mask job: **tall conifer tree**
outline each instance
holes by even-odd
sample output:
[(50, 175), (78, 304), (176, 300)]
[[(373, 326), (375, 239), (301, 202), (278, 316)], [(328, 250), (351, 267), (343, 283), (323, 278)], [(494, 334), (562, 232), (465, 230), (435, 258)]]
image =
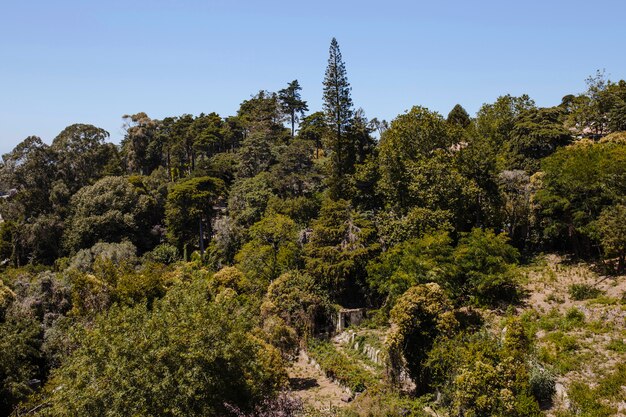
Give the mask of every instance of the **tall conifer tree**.
[(299, 120), (298, 116), (304, 116), (304, 112), (308, 110), (308, 106), (306, 101), (302, 100), (300, 93), (302, 89), (297, 80), (294, 80), (288, 84), (287, 88), (281, 90), (277, 93), (284, 112), (290, 117), (291, 123), (291, 129), (292, 139), (295, 135), (295, 123)]
[(347, 78), (345, 67), (337, 40), (333, 38), (330, 44), (328, 65), (325, 73), (323, 97), (324, 101), (324, 110), (329, 130), (328, 144), (332, 157), (330, 185), (331, 196), (337, 197), (343, 194), (345, 183), (345, 175), (351, 173), (355, 161), (350, 157), (352, 148), (351, 139), (348, 131), (353, 115), (351, 93), (351, 88)]

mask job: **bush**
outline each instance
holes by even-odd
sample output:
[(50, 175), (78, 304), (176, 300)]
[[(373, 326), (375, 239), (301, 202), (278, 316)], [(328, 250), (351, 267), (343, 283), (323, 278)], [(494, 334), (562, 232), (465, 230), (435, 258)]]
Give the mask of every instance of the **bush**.
[(556, 393), (556, 381), (554, 375), (548, 370), (535, 365), (530, 372), (530, 380), (529, 378), (530, 391), (534, 398), (540, 403), (550, 403), (554, 394)]
[(274, 280), (269, 287), (261, 309), (264, 317), (275, 315), (280, 317), (291, 327), (295, 329), (301, 338), (307, 338), (315, 333), (327, 330), (331, 315), (334, 311), (333, 307), (310, 275), (296, 271), (291, 271), (281, 275), (278, 279)]
[(64, 415), (86, 416), (101, 415), (124, 416), (227, 416), (224, 402), (247, 411), (267, 398), (271, 398), (285, 381), (283, 363), (278, 351), (255, 335), (254, 325), (259, 321), (241, 298), (235, 295), (214, 301), (208, 300), (205, 279), (190, 283), (176, 285), (163, 299), (155, 301), (150, 310), (144, 302), (132, 307), (115, 306), (97, 318), (90, 329), (80, 331), (73, 337), (80, 345), (53, 374), (46, 390), (49, 394), (50, 407), (44, 410), (45, 415), (55, 416)]
[(589, 299), (596, 298), (602, 294), (602, 291), (592, 285), (588, 284), (572, 284), (569, 288), (569, 293), (570, 297), (574, 300), (580, 301)]
[(31, 380), (36, 377), (41, 378), (38, 374), (38, 364), (41, 355), (39, 349), (41, 342), (39, 324), (32, 317), (10, 317), (6, 322), (0, 322), (0, 415), (8, 416), (16, 404), (25, 399), (32, 391)]
[(161, 263), (167, 265), (171, 264), (180, 260), (181, 258), (178, 249), (173, 245), (164, 243), (157, 246), (150, 252), (146, 253), (145, 258), (153, 262)]
[(503, 233), (496, 235), (493, 231), (474, 228), (471, 232), (463, 235), (454, 251), (453, 258), (458, 268), (457, 276), (449, 285), (451, 292), (458, 298), (462, 299), (468, 297), (470, 302), (480, 305), (492, 307), (502, 304), (509, 304), (519, 302), (520, 294), (518, 286), (519, 275), (516, 266), (520, 255), (516, 248), (510, 245), (508, 236)]
[(577, 326), (584, 324), (585, 320), (585, 314), (581, 311), (575, 307), (571, 307), (573, 308), (568, 309), (565, 316), (566, 321), (570, 324), (575, 325), (579, 325)]
[(452, 311), (451, 302), (438, 284), (430, 283), (412, 287), (401, 296), (391, 312), (391, 322), (392, 326), (388, 336), (389, 356), (394, 376), (398, 375), (405, 367), (420, 391), (429, 389), (430, 377), (425, 371), (424, 364), (431, 349), (437, 337), (449, 334), (459, 325)]

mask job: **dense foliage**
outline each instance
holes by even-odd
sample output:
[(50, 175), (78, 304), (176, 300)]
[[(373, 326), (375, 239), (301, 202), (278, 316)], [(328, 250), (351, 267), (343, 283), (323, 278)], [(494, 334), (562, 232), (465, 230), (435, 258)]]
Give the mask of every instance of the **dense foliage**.
[[(123, 116), (125, 135), (119, 146), (108, 142), (109, 133), (86, 123), (68, 126), (48, 145), (38, 137), (30, 136), (1, 158), (0, 171), (0, 416), (25, 412), (54, 416), (158, 416), (265, 415), (275, 408), (299, 413), (300, 404), (284, 397), (285, 363), (307, 348), (338, 382), (365, 393), (377, 415), (421, 415), (424, 403), (438, 394), (437, 405), (452, 416), (534, 416), (553, 393), (555, 383), (533, 355), (533, 340), (512, 316), (499, 334), (483, 325), (482, 311), (513, 314), (515, 305), (523, 301), (518, 264), (543, 251), (559, 250), (582, 259), (597, 260), (607, 273), (623, 272), (626, 260), (626, 82), (605, 80), (602, 72), (589, 79), (586, 93), (565, 96), (558, 106), (541, 108), (529, 97), (505, 95), (481, 107), (474, 118), (459, 104), (446, 117), (418, 104), (389, 122), (367, 118), (363, 110), (355, 108), (339, 43), (332, 39), (324, 81), (322, 110), (310, 112), (297, 79), (276, 93), (262, 90), (242, 102), (236, 114), (225, 118), (213, 112), (153, 119), (144, 113)], [(387, 362), (388, 380), (362, 374), (354, 362), (336, 351), (329, 340), (343, 307), (374, 310), (370, 324), (387, 333)], [(595, 403), (579, 388), (574, 401), (580, 410), (589, 410)], [(408, 379), (415, 384), (406, 397), (397, 386)], [(572, 298), (587, 298), (587, 288), (572, 288)]]

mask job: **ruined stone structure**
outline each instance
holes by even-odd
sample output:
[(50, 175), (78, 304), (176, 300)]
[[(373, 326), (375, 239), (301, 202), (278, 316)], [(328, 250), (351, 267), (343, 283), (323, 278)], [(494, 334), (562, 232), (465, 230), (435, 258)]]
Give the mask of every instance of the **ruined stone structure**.
[(335, 330), (336, 333), (340, 333), (347, 327), (353, 325), (357, 325), (361, 323), (365, 317), (365, 308), (358, 308), (354, 309), (341, 309), (337, 314)]

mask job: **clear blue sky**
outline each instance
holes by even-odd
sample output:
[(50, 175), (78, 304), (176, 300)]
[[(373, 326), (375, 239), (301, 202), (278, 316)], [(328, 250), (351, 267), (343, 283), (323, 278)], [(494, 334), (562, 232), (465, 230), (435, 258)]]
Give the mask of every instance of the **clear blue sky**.
[(48, 144), (67, 124), (88, 123), (107, 129), (116, 143), (122, 137), (122, 115), (143, 111), (154, 117), (216, 111), (223, 116), (234, 114), (240, 102), (261, 89), (275, 91), (298, 78), (312, 110), (320, 109), (323, 79), (330, 39), (337, 37), (346, 63), (355, 105), (364, 109), (368, 117), (391, 119), (417, 103), (446, 115), (457, 101), (473, 115), (483, 103), (503, 94), (529, 94), (540, 106), (557, 105), (564, 94), (584, 91), (584, 78), (603, 67), (612, 80), (626, 78), (626, 4), (623, 0), (427, 1), (288, 1), (110, 0), (103, 1), (73, 0), (0, 0), (0, 154), (8, 151), (28, 135), (40, 135)]

